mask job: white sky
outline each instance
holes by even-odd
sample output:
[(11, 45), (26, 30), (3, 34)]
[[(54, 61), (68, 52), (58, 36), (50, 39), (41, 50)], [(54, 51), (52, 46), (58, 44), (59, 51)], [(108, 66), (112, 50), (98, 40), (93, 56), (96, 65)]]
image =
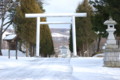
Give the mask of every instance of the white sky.
[[(46, 4), (43, 5), (46, 12), (47, 13), (74, 13), (79, 3), (80, 3), (84, 0), (44, 0), (44, 3)], [(50, 27), (55, 28), (70, 28), (70, 25), (68, 24), (54, 24), (56, 25), (52, 24), (54, 25), (49, 25)], [(61, 20), (64, 21), (62, 20), (67, 21), (71, 21), (71, 18), (49, 18), (46, 20), (51, 21)]]
[(44, 4), (45, 2), (44, 7), (46, 11), (46, 13), (70, 13), (68, 12), (72, 13), (76, 11), (75, 10), (79, 3), (83, 1), (84, 0), (44, 0)]
[[(44, 5), (43, 6), (47, 14), (48, 13), (74, 13), (79, 3), (80, 3), (84, 0), (43, 0)], [(53, 24), (48, 26), (50, 26), (50, 28), (70, 28), (70, 24), (54, 24), (56, 25)], [(71, 18), (66, 17), (68, 18), (63, 17), (65, 18), (47, 18), (47, 21), (62, 21), (62, 23), (64, 19), (65, 23), (67, 21), (71, 21)], [(10, 28), (12, 28), (11, 26)]]

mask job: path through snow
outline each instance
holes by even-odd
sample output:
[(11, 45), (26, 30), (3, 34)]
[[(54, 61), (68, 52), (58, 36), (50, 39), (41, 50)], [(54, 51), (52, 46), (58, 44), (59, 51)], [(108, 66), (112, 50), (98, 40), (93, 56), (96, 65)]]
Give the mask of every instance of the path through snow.
[(17, 61), (13, 56), (10, 60), (5, 57), (0, 57), (0, 80), (89, 80), (120, 80), (120, 68), (111, 68), (103, 67), (103, 59), (101, 58), (71, 58), (73, 59), (67, 58), (32, 58), (20, 57)]
[[(14, 61), (16, 62), (12, 61), (8, 61), (8, 62), (6, 61), (0, 62), (1, 65), (2, 63), (3, 68), (1, 67), (0, 71), (1, 75), (0, 76), (0, 80), (71, 80), (72, 72), (71, 67), (69, 63), (70, 63), (70, 59), (68, 57), (67, 59), (63, 58), (58, 58), (60, 59), (56, 58), (33, 58), (35, 59), (20, 61), (22, 60)], [(8, 67), (5, 67), (6, 66)]]

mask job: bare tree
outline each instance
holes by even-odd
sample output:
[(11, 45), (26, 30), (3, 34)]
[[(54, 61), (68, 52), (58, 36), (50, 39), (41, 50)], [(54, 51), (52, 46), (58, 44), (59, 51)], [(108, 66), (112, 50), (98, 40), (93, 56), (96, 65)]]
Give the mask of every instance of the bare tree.
[[(10, 25), (12, 24), (14, 16), (14, 10), (9, 13), (10, 10), (14, 9), (17, 5), (17, 1), (13, 0), (15, 1), (11, 0), (0, 0), (0, 22), (1, 20), (0, 24), (1, 22), (0, 27), (0, 55), (2, 55), (2, 50), (1, 52), (2, 46), (1, 47), (2, 43), (2, 37), (3, 33), (7, 30)], [(9, 19), (7, 22), (4, 20), (8, 19), (9, 17)]]

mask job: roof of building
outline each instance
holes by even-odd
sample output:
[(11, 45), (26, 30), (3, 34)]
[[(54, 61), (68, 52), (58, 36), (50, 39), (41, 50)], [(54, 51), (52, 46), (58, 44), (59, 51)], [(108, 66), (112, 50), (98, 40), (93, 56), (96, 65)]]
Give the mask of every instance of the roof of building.
[(7, 36), (2, 40), (12, 40), (16, 38), (18, 36), (15, 34), (11, 34)]
[(65, 46), (61, 46), (60, 49), (67, 49), (67, 47)]

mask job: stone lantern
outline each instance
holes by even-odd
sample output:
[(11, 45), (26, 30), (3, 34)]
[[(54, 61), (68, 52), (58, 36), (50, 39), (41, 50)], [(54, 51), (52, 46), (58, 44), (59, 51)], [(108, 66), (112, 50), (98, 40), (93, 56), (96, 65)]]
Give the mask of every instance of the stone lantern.
[[(113, 20), (111, 16), (110, 19), (105, 21), (104, 24), (105, 25), (109, 26), (108, 27), (106, 31), (109, 33), (107, 40), (107, 42), (105, 42), (109, 45), (107, 47), (113, 48), (113, 44), (116, 49), (115, 45), (116, 47), (116, 41), (114, 35), (114, 33), (116, 30), (114, 26), (115, 25), (117, 24), (116, 21)], [(111, 46), (110, 47), (110, 45), (111, 45)]]
[(104, 66), (109, 67), (120, 67), (120, 60), (119, 55), (120, 57), (120, 49), (118, 49), (118, 45), (116, 45), (116, 42), (115, 38), (114, 33), (116, 30), (114, 26), (115, 25), (118, 23), (111, 18), (113, 17), (110, 17), (108, 21), (107, 19), (104, 23), (104, 25), (107, 25), (109, 27), (105, 30), (109, 33), (106, 43), (108, 44), (104, 47), (106, 47), (104, 53)]

